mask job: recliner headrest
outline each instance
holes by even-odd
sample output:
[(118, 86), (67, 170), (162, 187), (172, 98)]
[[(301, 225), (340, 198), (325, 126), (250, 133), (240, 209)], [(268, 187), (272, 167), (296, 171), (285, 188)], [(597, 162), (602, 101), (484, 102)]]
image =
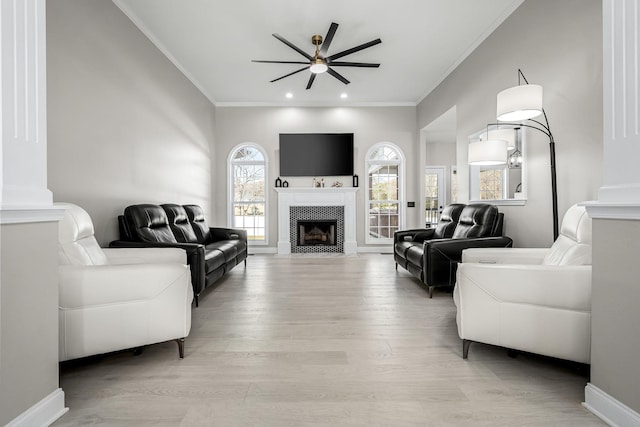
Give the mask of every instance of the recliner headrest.
[(583, 206), (573, 205), (568, 210), (563, 217), (560, 234), (565, 236), (579, 243), (592, 244), (592, 221)]
[(57, 203), (54, 205), (65, 208), (65, 213), (58, 224), (58, 257), (60, 265), (104, 265), (110, 262), (102, 250), (94, 236), (94, 228), (91, 218), (85, 210), (76, 205), (68, 203)]
[(498, 214), (498, 208), (494, 205), (477, 203), (465, 206), (460, 215), (459, 221), (452, 238), (490, 237), (493, 230)]
[(56, 203), (56, 206), (65, 207), (65, 213), (59, 224), (59, 239), (60, 243), (67, 243), (74, 242), (89, 237), (94, 236), (94, 227), (91, 218), (85, 210), (76, 205), (68, 203)]

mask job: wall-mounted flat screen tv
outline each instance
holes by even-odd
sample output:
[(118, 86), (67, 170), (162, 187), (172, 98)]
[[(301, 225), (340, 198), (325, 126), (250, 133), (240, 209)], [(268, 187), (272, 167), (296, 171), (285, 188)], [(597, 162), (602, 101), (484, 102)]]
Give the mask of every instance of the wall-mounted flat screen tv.
[(296, 134), (280, 134), (279, 144), (280, 176), (342, 176), (353, 175), (354, 152), (353, 141), (353, 133), (300, 133)]

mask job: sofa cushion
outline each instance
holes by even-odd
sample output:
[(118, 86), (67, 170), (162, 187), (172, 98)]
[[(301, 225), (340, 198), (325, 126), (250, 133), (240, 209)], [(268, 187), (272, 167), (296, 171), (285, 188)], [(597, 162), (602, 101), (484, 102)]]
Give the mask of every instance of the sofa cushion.
[(406, 253), (408, 249), (415, 246), (419, 246), (421, 248), (423, 244), (422, 242), (406, 241), (399, 241), (394, 244), (394, 252), (398, 255), (404, 258), (406, 258)]
[(206, 250), (217, 250), (223, 253), (224, 255), (225, 262), (229, 262), (237, 257), (238, 253), (238, 244), (243, 242), (233, 240), (229, 241), (220, 241), (212, 243), (206, 245)]
[(471, 204), (464, 207), (460, 215), (458, 224), (455, 229), (452, 238), (465, 238), (490, 237), (493, 231), (498, 211), (497, 206), (486, 204)]
[(422, 244), (418, 245), (415, 245), (407, 249), (406, 254), (406, 258), (408, 262), (414, 265), (422, 267), (423, 263), (424, 256), (423, 258), (424, 249)]
[(125, 208), (124, 215), (130, 232), (138, 239), (144, 242), (163, 243), (178, 243), (169, 225), (169, 221), (165, 212), (161, 206), (150, 204), (140, 204), (138, 205), (132, 205)]
[(451, 238), (458, 223), (460, 215), (465, 207), (465, 204), (450, 204), (443, 209), (434, 231), (433, 238)]
[(167, 216), (170, 228), (172, 231), (177, 241), (183, 243), (198, 243), (197, 237), (189, 221), (186, 211), (181, 205), (173, 204), (165, 204), (161, 205)]
[(205, 244), (211, 240), (210, 230), (205, 218), (204, 212), (200, 206), (196, 205), (184, 205), (183, 207), (185, 211), (197, 238), (198, 243)]
[(215, 248), (205, 248), (205, 273), (208, 274), (225, 265), (226, 261), (225, 256), (223, 252)]

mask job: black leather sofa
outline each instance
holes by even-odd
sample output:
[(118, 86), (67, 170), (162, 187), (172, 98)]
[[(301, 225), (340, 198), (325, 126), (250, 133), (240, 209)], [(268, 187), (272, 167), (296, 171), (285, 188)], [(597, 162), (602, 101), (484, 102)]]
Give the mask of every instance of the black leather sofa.
[(247, 249), (247, 235), (245, 230), (211, 227), (207, 225), (202, 208), (197, 205), (189, 205), (165, 204), (161, 205), (147, 204), (130, 205), (124, 210), (124, 214), (118, 217), (120, 240), (111, 242), (109, 247), (176, 247), (186, 249), (187, 261), (190, 266), (196, 305), (197, 307), (201, 292), (243, 261), (246, 267)]
[(421, 281), (428, 289), (429, 297), (432, 297), (434, 288), (441, 287), (453, 287), (455, 283), (457, 264), (461, 261), (462, 251), (468, 248), (485, 247), (511, 247), (513, 243), (511, 238), (502, 235), (504, 215), (498, 211), (497, 206), (486, 204), (453, 204), (446, 207), (443, 211), (439, 221), (434, 228), (397, 231), (394, 235), (394, 257), (396, 268), (400, 265)]

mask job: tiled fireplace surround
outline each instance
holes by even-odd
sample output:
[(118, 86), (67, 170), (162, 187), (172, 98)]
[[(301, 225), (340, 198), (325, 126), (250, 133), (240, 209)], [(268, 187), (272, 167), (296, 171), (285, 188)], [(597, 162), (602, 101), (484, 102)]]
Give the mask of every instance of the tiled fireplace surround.
[[(350, 187), (326, 188), (296, 187), (276, 188), (278, 195), (278, 240), (277, 244), (278, 254), (285, 254), (311, 252), (337, 252), (336, 247), (322, 247), (301, 249), (294, 247), (296, 230), (292, 228), (292, 210), (299, 220), (316, 220), (335, 219), (343, 222), (345, 228), (341, 231), (342, 237), (342, 250), (343, 254), (353, 254), (357, 253), (356, 228), (356, 217), (355, 195), (358, 189)], [(332, 213), (339, 217), (341, 212), (344, 218), (328, 218), (327, 215)], [(342, 209), (323, 209), (327, 207), (342, 207)], [(304, 207), (307, 209), (298, 209)]]

